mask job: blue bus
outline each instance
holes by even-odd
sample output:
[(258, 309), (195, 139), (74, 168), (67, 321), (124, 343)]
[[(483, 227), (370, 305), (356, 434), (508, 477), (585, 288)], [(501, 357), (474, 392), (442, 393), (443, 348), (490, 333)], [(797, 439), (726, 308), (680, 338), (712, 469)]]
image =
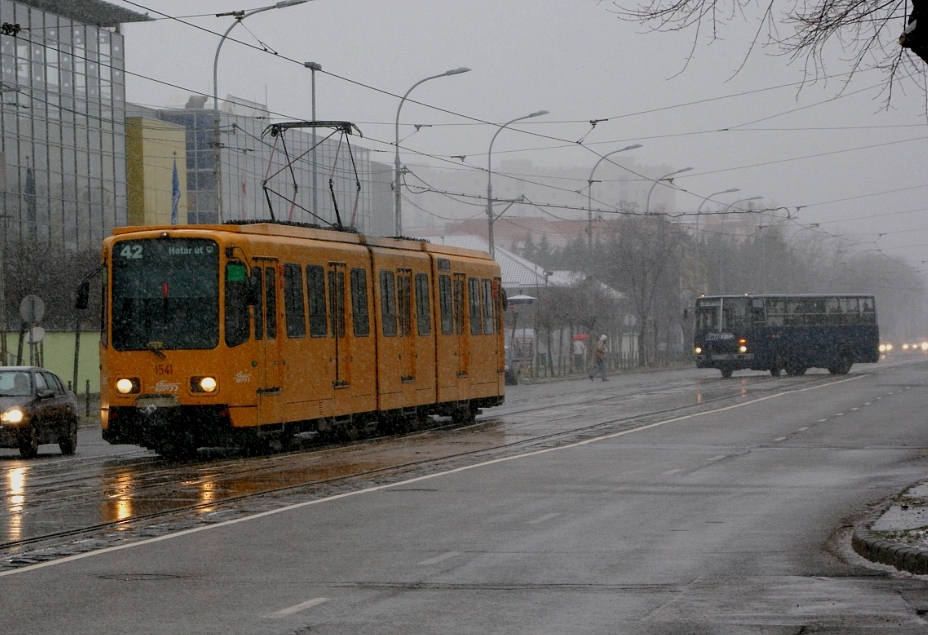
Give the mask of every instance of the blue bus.
[(782, 371), (789, 375), (802, 375), (811, 367), (824, 368), (833, 374), (847, 374), (854, 363), (873, 363), (879, 360), (879, 336), (874, 295), (763, 295), (747, 294), (740, 296), (703, 296), (696, 300), (694, 354), (697, 368), (718, 368), (724, 378), (730, 377), (735, 370), (747, 369), (768, 371), (776, 378)]

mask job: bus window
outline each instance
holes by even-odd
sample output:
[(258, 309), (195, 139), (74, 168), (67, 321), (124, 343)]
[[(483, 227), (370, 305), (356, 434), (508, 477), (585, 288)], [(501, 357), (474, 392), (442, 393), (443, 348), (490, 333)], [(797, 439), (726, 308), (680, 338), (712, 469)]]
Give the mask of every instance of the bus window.
[(876, 324), (875, 305), (873, 298), (860, 298), (861, 306), (861, 323), (868, 324)]
[(747, 325), (747, 318), (748, 298), (724, 298), (722, 308), (722, 330), (727, 331), (744, 329)]
[(717, 332), (721, 330), (720, 325), (720, 302), (714, 302), (698, 303), (696, 311), (696, 316), (697, 330), (703, 332)]
[(767, 300), (766, 315), (766, 324), (769, 326), (784, 326), (786, 322), (787, 310), (786, 300), (779, 298), (771, 298)]

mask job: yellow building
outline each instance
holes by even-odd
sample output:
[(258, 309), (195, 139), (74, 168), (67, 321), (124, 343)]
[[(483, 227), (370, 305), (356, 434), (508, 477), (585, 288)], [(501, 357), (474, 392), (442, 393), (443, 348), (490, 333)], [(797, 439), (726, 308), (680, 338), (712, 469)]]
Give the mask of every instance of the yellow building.
[[(126, 118), (128, 218), (128, 225), (163, 225), (187, 223), (187, 178), (185, 128), (168, 122), (138, 117)], [(177, 194), (177, 220), (172, 224), (172, 215), (175, 193)], [(175, 173), (178, 183), (176, 189), (174, 183)]]

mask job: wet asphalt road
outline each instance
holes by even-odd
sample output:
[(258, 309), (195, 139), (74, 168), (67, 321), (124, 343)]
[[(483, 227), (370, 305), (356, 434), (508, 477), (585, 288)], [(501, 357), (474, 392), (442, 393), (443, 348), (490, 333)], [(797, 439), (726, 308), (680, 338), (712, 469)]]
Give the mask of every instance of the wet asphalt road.
[[(343, 480), (336, 490), (302, 489), (221, 518), (99, 545), (106, 548), (0, 573), (0, 613), (7, 633), (732, 633), (928, 633), (928, 581), (864, 563), (847, 548), (851, 526), (882, 500), (928, 474), (925, 414), (928, 359), (856, 367), (846, 378), (819, 374), (777, 379), (746, 373), (724, 382), (711, 372), (690, 370), (614, 377), (610, 383), (572, 381), (516, 387), (503, 407), (487, 412), (476, 427), (325, 451), (331, 466), (402, 460), (385, 475)], [(45, 517), (56, 492), (50, 473), (90, 473), (129, 467), (134, 474), (157, 471), (171, 489), (194, 474), (235, 465), (247, 484), (248, 461), (233, 460), (171, 467), (129, 448), (107, 448), (82, 439), (73, 461), (49, 455), (30, 466), (4, 454), (5, 494), (10, 501), (10, 473), (26, 469), (19, 482), (24, 509), (34, 501), (36, 511), (17, 515), (4, 508), (7, 535)], [(313, 452), (295, 457), (273, 457), (252, 472), (295, 474)], [(29, 483), (42, 470), (49, 470), (44, 489)], [(216, 514), (209, 505), (191, 515)], [(93, 494), (92, 476), (80, 481)], [(132, 484), (120, 490), (131, 501)]]

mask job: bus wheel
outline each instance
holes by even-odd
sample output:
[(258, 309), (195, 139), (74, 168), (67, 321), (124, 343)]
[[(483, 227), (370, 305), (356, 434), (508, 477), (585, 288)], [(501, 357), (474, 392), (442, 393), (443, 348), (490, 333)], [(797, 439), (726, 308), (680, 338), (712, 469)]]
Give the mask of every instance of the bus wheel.
[(779, 377), (781, 373), (781, 369), (779, 366), (775, 365), (769, 369), (772, 377)]
[(851, 355), (849, 351), (846, 350), (841, 353), (840, 359), (835, 367), (835, 374), (843, 375), (848, 374), (853, 364)]
[(733, 373), (733, 369), (731, 368), (722, 368), (720, 369), (722, 378), (729, 378), (731, 377)]

